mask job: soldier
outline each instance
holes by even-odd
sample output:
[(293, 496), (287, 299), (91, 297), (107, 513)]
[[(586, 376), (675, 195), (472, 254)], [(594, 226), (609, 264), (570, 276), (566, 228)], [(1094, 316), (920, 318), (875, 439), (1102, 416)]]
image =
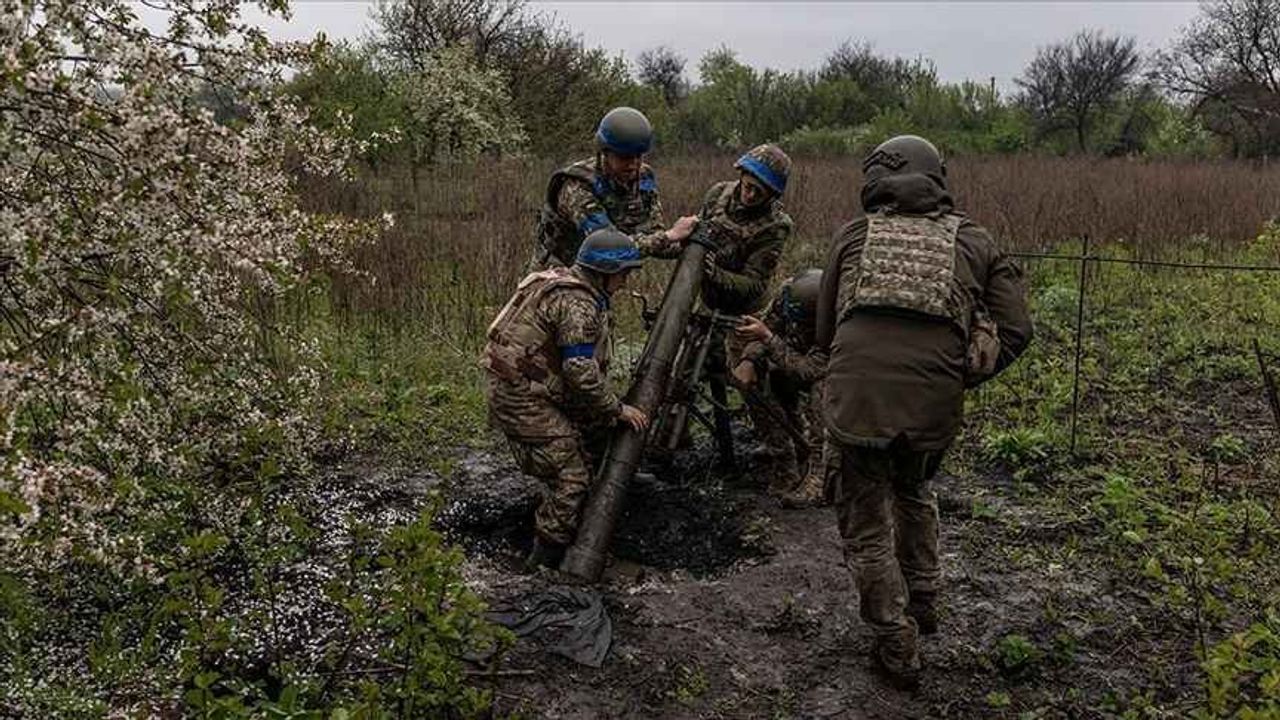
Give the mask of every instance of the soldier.
[[(766, 144), (756, 147), (741, 156), (733, 166), (739, 171), (738, 179), (716, 183), (706, 193), (697, 221), (718, 248), (706, 256), (700, 292), (701, 305), (727, 315), (740, 315), (758, 311), (765, 304), (766, 294), (785, 244), (791, 233), (793, 222), (783, 208), (781, 197), (785, 191), (791, 166), (790, 158), (776, 145)], [(735, 334), (713, 339), (706, 366), (714, 397), (722, 402), (728, 369), (738, 366), (744, 342)], [(650, 253), (657, 257), (675, 257), (682, 251), (679, 243), (652, 248)]]
[(630, 236), (643, 254), (678, 243), (689, 236), (698, 220), (691, 216), (680, 218), (670, 230), (664, 230), (658, 187), (652, 170), (643, 160), (652, 145), (653, 133), (649, 121), (642, 113), (630, 107), (618, 107), (606, 114), (600, 122), (596, 134), (597, 152), (594, 158), (576, 162), (553, 173), (548, 185), (545, 201), (537, 226), (537, 245), (531, 263), (531, 270), (570, 265), (584, 237), (598, 229), (614, 229)]
[(616, 230), (605, 229), (592, 232), (579, 247), (574, 265), (535, 272), (525, 278), (489, 328), (481, 364), (488, 372), (488, 401), (491, 420), (506, 436), (511, 451), (523, 471), (544, 481), (547, 490), (535, 514), (535, 541), (527, 565), (556, 566), (576, 533), (581, 507), (588, 490), (595, 444), (617, 420), (643, 432), (649, 420), (641, 410), (623, 403), (607, 386), (606, 375), (610, 354), (609, 298), (624, 286), (631, 271), (641, 265), (639, 249), (631, 238)]
[[(702, 303), (708, 308), (731, 316), (756, 312), (763, 307), (769, 285), (793, 225), (791, 218), (783, 209), (781, 197), (785, 190), (791, 166), (790, 158), (776, 145), (766, 144), (755, 147), (739, 158), (734, 166), (739, 172), (738, 179), (716, 183), (705, 194), (698, 220), (718, 248), (707, 256), (701, 291)], [(650, 252), (657, 257), (677, 257), (682, 249), (677, 242), (654, 247)]]
[(829, 257), (818, 301), (817, 347), (830, 353), (824, 408), (827, 427), (840, 452), (841, 471), (833, 489), (844, 550), (860, 597), (860, 615), (876, 635), (873, 656), (895, 686), (917, 686), (921, 670), (916, 635), (936, 633), (939, 573), (937, 501), (929, 483), (960, 426), (965, 390), (993, 377), (1020, 356), (1033, 335), (1020, 269), (999, 251), (987, 231), (954, 210), (942, 157), (929, 141), (907, 134), (882, 143), (865, 159), (861, 201), (866, 214), (838, 230)]
[[(741, 360), (732, 371), (736, 384), (745, 390), (748, 410), (769, 461), (771, 479), (770, 491), (781, 496), (783, 506), (795, 508), (821, 504), (825, 471), (823, 460), (824, 434), (822, 428), (820, 401), (827, 358), (814, 347), (814, 337), (817, 301), (822, 271), (809, 268), (785, 282), (761, 320), (747, 314), (736, 331), (739, 340), (746, 342)], [(805, 438), (802, 444), (793, 436), (796, 432)], [(795, 432), (787, 431), (782, 424), (787, 423)]]

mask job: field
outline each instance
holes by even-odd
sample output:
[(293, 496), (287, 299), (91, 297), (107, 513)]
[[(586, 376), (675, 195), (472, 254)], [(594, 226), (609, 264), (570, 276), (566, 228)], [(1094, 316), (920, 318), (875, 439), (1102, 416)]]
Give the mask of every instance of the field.
[[(1274, 558), (1280, 547), (1280, 429), (1269, 411), (1253, 339), (1274, 373), (1280, 372), (1280, 274), (1089, 263), (1084, 301), (1076, 440), (1072, 442), (1079, 262), (1026, 260), (1037, 334), (1035, 345), (1007, 374), (970, 397), (969, 421), (939, 483), (944, 525), (945, 619), (941, 637), (924, 643), (929, 676), (918, 695), (897, 694), (875, 683), (829, 509), (786, 512), (771, 505), (745, 477), (711, 469), (709, 453), (694, 451), (685, 465), (637, 494), (604, 591), (617, 633), (611, 661), (595, 672), (518, 644), (502, 672), (479, 680), (503, 710), (538, 717), (1183, 717), (1229, 717), (1252, 707), (1263, 718), (1280, 711), (1280, 623), (1275, 615), (1280, 583)], [(334, 367), (329, 415), (334, 430), (357, 431), (344, 457), (353, 478), (390, 466), (405, 498), (438, 488), (457, 511), (474, 494), (490, 498), (487, 516), (451, 528), (449, 537), (469, 548), (463, 574), (482, 598), (496, 603), (549, 581), (511, 573), (529, 531), (502, 515), (534, 494), (482, 428), (483, 408), (473, 359), (488, 320), (515, 282), (529, 254), (532, 219), (550, 163), (510, 161), (440, 169), (410, 183), (409, 174), (380, 169), (364, 185), (316, 187), (311, 201), (321, 208), (362, 215), (394, 212), (397, 226), (356, 263), (369, 277), (335, 277), (324, 315)], [(1014, 157), (955, 159), (949, 169), (961, 208), (992, 230), (1007, 250), (1079, 253), (1084, 235), (1098, 257), (1280, 266), (1280, 235), (1267, 225), (1280, 211), (1280, 171), (1268, 166)], [(848, 160), (801, 158), (787, 204), (798, 225), (784, 271), (820, 262), (830, 232), (854, 213), (859, 174)], [(732, 157), (658, 158), (668, 220), (694, 208), (701, 189), (728, 174)], [(621, 303), (624, 361), (640, 342), (633, 303)], [(656, 295), (669, 267), (653, 262), (639, 286)]]
[[(305, 202), (316, 211), (395, 219), (379, 238), (356, 249), (351, 272), (317, 263), (296, 292), (252, 299), (265, 320), (317, 338), (325, 370), (298, 416), (309, 417), (305, 458), (283, 467), (265, 433), (199, 476), (176, 479), (158, 472), (102, 487), (104, 523), (139, 546), (108, 548), (130, 560), (122, 570), (103, 549), (83, 550), (55, 534), (20, 545), (0, 581), (0, 715), (23, 717), (252, 717), (1095, 718), (1275, 718), (1280, 714), (1280, 427), (1269, 406), (1262, 368), (1280, 375), (1280, 272), (1129, 264), (1133, 259), (1260, 268), (1280, 266), (1280, 169), (1266, 165), (1027, 157), (955, 158), (950, 169), (961, 207), (992, 229), (1005, 249), (1067, 258), (1023, 258), (1038, 335), (1013, 368), (969, 397), (967, 423), (937, 482), (943, 517), (943, 632), (923, 643), (927, 677), (918, 693), (893, 692), (875, 676), (830, 509), (782, 510), (750, 474), (754, 437), (744, 414), (736, 424), (739, 466), (718, 468), (705, 436), (630, 492), (600, 595), (614, 627), (612, 652), (599, 670), (580, 666), (493, 628), (482, 614), (560, 579), (518, 573), (540, 488), (514, 468), (499, 437), (487, 430), (478, 356), (484, 329), (529, 258), (533, 217), (550, 162), (510, 160), (424, 170), (370, 169), (354, 184), (310, 184)], [(847, 159), (800, 158), (789, 204), (798, 226), (781, 275), (821, 261), (831, 232), (855, 212), (858, 173)], [(694, 208), (703, 188), (729, 172), (730, 156), (658, 158), (668, 220)], [(617, 383), (643, 343), (636, 301), (619, 301)], [(653, 261), (643, 272), (638, 289), (656, 298), (671, 265)], [(270, 347), (284, 369), (294, 348)], [(1087, 235), (1091, 261), (1076, 259)]]

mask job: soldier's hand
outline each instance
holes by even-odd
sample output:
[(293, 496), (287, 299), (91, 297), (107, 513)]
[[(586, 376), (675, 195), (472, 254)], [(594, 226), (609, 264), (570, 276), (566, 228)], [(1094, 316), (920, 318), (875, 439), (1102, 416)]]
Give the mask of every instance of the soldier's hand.
[(699, 221), (698, 216), (683, 216), (677, 220), (671, 228), (666, 231), (666, 235), (669, 242), (675, 242), (684, 243), (693, 232)]
[(644, 432), (647, 428), (649, 424), (649, 419), (646, 413), (639, 409), (631, 405), (623, 404), (619, 413), (619, 419), (629, 425), (637, 432)]
[(773, 334), (766, 324), (756, 317), (749, 315), (744, 315), (735, 329), (735, 334), (741, 339), (748, 341), (752, 341), (767, 342)]
[(740, 387), (750, 387), (754, 386), (758, 378), (754, 363), (744, 360), (735, 367), (732, 372), (733, 377)]

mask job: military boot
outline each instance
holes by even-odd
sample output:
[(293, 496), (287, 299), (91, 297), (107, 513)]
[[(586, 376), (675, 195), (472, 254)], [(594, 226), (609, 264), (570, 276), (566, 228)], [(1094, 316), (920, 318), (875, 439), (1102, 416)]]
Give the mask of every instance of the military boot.
[(877, 638), (872, 649), (873, 660), (888, 682), (894, 687), (900, 690), (914, 690), (919, 687), (922, 670), (922, 665), (917, 646), (917, 633), (913, 626), (909, 632), (898, 635)]
[(533, 546), (525, 561), (525, 570), (531, 573), (537, 571), (538, 567), (558, 568), (566, 552), (566, 546), (545, 539), (539, 536), (535, 536)]
[(936, 593), (922, 592), (913, 592), (905, 609), (905, 613), (916, 621), (920, 635), (935, 635), (938, 630), (938, 614), (936, 604)]
[(825, 479), (820, 466), (815, 473), (812, 469), (794, 489), (782, 496), (781, 503), (785, 508), (794, 509), (818, 507), (824, 504), (825, 492)]

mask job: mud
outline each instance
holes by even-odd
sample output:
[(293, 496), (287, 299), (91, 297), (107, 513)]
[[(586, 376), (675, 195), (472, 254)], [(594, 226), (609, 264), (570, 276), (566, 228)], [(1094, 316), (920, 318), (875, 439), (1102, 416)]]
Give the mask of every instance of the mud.
[[(876, 675), (869, 658), (871, 637), (861, 623), (831, 509), (783, 510), (764, 494), (747, 461), (739, 472), (716, 469), (710, 449), (702, 446), (685, 459), (636, 484), (614, 546), (615, 556), (600, 586), (614, 624), (614, 646), (602, 669), (583, 668), (522, 641), (505, 660), (506, 675), (476, 680), (495, 693), (498, 712), (543, 718), (850, 718), (1105, 717), (1115, 701), (1155, 688), (1156, 698), (1186, 698), (1194, 689), (1194, 661), (1187, 629), (1161, 613), (1124, 578), (1110, 576), (1090, 554), (1088, 538), (1098, 531), (1086, 521), (1057, 515), (1026, 496), (1027, 488), (999, 476), (940, 478), (944, 591), (941, 633), (921, 642), (927, 671), (923, 687), (911, 694), (892, 689)], [(551, 571), (532, 576), (515, 573), (502, 553), (472, 552), (465, 567), (469, 584), (493, 603), (569, 580)], [(1000, 649), (1015, 634), (1035, 646), (1035, 658), (1021, 664)]]
[[(602, 669), (578, 666), (531, 641), (518, 641), (495, 676), (473, 675), (475, 683), (494, 692), (496, 715), (547, 718), (867, 718), (1108, 717), (1117, 701), (1147, 692), (1161, 704), (1184, 702), (1197, 692), (1192, 630), (1158, 608), (1132, 579), (1111, 574), (1098, 527), (1065, 498), (1086, 496), (1086, 488), (1063, 487), (1051, 472), (1033, 484), (1013, 482), (997, 468), (979, 475), (939, 477), (944, 584), (941, 633), (921, 642), (927, 672), (921, 689), (910, 694), (889, 688), (870, 666), (870, 633), (862, 626), (831, 509), (783, 510), (765, 494), (750, 459), (750, 436), (740, 436), (740, 469), (720, 468), (706, 444), (688, 450), (633, 484), (600, 590), (614, 626), (614, 644)], [(313, 491), (315, 504), (326, 509), (320, 541), (336, 550), (349, 540), (350, 522), (405, 523), (440, 498), (435, 524), (466, 551), (464, 577), (492, 605), (571, 580), (555, 572), (524, 575), (518, 569), (531, 537), (531, 516), (542, 488), (521, 475), (503, 452), (464, 451), (449, 475), (387, 470), (367, 458), (333, 469)], [(293, 567), (298, 597), (282, 597), (290, 637), (321, 638), (336, 622), (301, 596), (326, 582), (333, 570), (304, 564)], [(1034, 647), (1030, 661), (1004, 649), (1016, 635)]]
[[(718, 468), (705, 441), (699, 449), (679, 455), (673, 462), (646, 466), (643, 473), (629, 486), (626, 504), (618, 522), (611, 552), (618, 560), (657, 570), (682, 570), (696, 576), (708, 576), (745, 559), (761, 557), (771, 552), (767, 537), (765, 517), (726, 486), (740, 474)], [(449, 540), (464, 547), (470, 554), (507, 560), (527, 552), (532, 540), (532, 516), (543, 490), (539, 481), (523, 476), (507, 456), (473, 451), (464, 456), (448, 481), (447, 502), (436, 517), (436, 525)]]

